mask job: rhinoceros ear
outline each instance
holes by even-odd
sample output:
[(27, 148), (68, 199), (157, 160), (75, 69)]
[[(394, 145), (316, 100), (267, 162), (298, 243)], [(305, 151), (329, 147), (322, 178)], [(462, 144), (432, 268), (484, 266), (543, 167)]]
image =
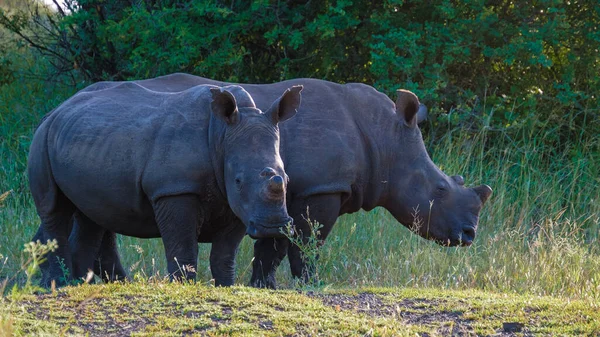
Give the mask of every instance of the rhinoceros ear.
[(427, 110), (425, 106), (420, 104), (417, 96), (413, 93), (406, 90), (400, 89), (397, 90), (396, 109), (397, 114), (401, 117), (405, 124), (410, 127), (415, 127), (420, 120), (418, 119), (425, 119), (427, 115)]
[(420, 104), (419, 109), (417, 113), (417, 124), (419, 124), (426, 120), (427, 120), (428, 115), (428, 111), (427, 107), (423, 104)]
[(291, 118), (295, 115), (300, 105), (301, 101), (301, 92), (303, 88), (302, 84), (297, 86), (294, 86), (286, 90), (280, 98), (276, 100), (266, 113), (268, 115), (270, 115), (273, 122), (275, 124), (282, 122)]
[(228, 91), (221, 88), (212, 88), (210, 89), (212, 96), (211, 108), (215, 116), (221, 119), (230, 125), (236, 124), (239, 120), (239, 112), (237, 108), (236, 100), (232, 93)]

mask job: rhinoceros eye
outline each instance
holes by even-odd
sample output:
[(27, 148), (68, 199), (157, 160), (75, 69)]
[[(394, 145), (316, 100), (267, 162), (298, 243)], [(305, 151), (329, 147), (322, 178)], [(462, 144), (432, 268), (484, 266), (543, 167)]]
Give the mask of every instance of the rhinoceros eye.
[(448, 184), (444, 181), (438, 184), (436, 188), (436, 193), (438, 196), (442, 196), (446, 194), (448, 190)]
[(235, 183), (238, 190), (241, 190), (242, 184), (242, 180), (240, 176), (237, 176), (235, 179)]

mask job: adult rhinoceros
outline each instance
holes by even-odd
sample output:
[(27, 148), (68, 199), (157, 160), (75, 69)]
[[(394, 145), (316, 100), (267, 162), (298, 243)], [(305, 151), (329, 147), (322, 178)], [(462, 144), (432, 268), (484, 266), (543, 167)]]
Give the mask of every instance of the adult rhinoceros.
[[(58, 251), (49, 255), (43, 270), (43, 284), (47, 286), (53, 280), (64, 281), (61, 266), (71, 269), (71, 252), (74, 259), (72, 276), (79, 277), (92, 266), (104, 234), (113, 232), (143, 238), (162, 237), (168, 262), (168, 270), (172, 277), (194, 279), (198, 252), (197, 241), (213, 242), (210, 260), (213, 275), (218, 285), (232, 284), (236, 249), (245, 232), (256, 238), (280, 236), (280, 229), (292, 221), (286, 210), (285, 199), (287, 181), (279, 151), (279, 123), (294, 116), (300, 103), (301, 86), (283, 89), (283, 96), (274, 98), (265, 113), (257, 109), (251, 96), (240, 86), (215, 87), (207, 85), (189, 86), (178, 92), (155, 92), (132, 82), (101, 82), (82, 90), (49, 114), (35, 132), (29, 156), (28, 171), (31, 190), (42, 223), (34, 240), (57, 239)], [(78, 223), (73, 233), (78, 239), (69, 247), (67, 240), (73, 215)]]
[[(414, 94), (400, 89), (395, 103), (386, 96), (368, 85), (353, 83), (343, 85), (317, 79), (295, 79), (273, 84), (239, 84), (251, 94), (259, 107), (266, 107), (282, 89), (292, 85), (304, 85), (303, 102), (296, 118), (282, 126), (280, 152), (290, 179), (287, 198), (289, 214), (293, 217), (297, 233), (310, 234), (306, 209), (311, 220), (322, 224), (320, 239), (325, 240), (339, 215), (355, 212), (361, 209), (370, 210), (378, 206), (384, 207), (401, 223), (423, 237), (447, 246), (470, 245), (475, 237), (480, 209), (493, 191), (489, 186), (483, 185), (473, 188), (465, 188), (462, 176), (447, 177), (428, 157), (418, 125), (418, 119), (426, 113), (426, 109)], [(251, 282), (253, 286), (275, 288), (275, 270), (288, 253), (293, 277), (308, 277), (308, 268), (301, 257), (299, 248), (285, 239), (260, 239), (255, 244), (255, 255)], [(155, 91), (177, 92), (198, 84), (209, 84), (221, 86), (230, 84), (185, 74), (175, 74), (136, 82)], [(119, 263), (113, 237), (113, 242), (108, 241), (103, 252), (103, 269), (109, 270)], [(422, 211), (419, 215), (422, 226), (415, 226), (414, 209)]]

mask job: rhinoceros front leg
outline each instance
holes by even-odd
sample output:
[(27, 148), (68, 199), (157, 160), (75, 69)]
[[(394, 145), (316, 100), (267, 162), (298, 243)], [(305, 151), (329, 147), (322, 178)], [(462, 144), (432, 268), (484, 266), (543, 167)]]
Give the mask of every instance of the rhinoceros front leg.
[(182, 195), (163, 197), (156, 201), (154, 205), (155, 218), (163, 241), (167, 261), (168, 271), (172, 280), (180, 280), (184, 278), (188, 280), (195, 280), (196, 274), (198, 250), (197, 235), (197, 228), (202, 224), (202, 212), (201, 203), (199, 199), (196, 195), (187, 194)]
[(235, 278), (235, 259), (237, 255), (239, 245), (245, 234), (246, 230), (244, 225), (240, 220), (236, 220), (231, 225), (229, 230), (226, 230), (218, 234), (218, 236), (213, 239), (210, 256), (210, 266), (212, 275), (215, 281), (215, 286), (230, 286), (234, 284)]
[(254, 247), (254, 259), (252, 263), (253, 270), (250, 283), (251, 287), (276, 289), (276, 280), (275, 278), (276, 270), (287, 253), (290, 241), (286, 238), (280, 239), (266, 238), (256, 240)]
[[(316, 281), (315, 266), (308, 266), (298, 246), (290, 244), (289, 239), (259, 239), (255, 244), (253, 267), (253, 272), (251, 280), (251, 286), (258, 287), (276, 288), (275, 273), (282, 259), (288, 254), (292, 275), (296, 278), (301, 278), (306, 282)], [(310, 224), (318, 223), (323, 226), (319, 229), (319, 240), (325, 240), (332, 228), (339, 214), (341, 205), (341, 196), (338, 194), (313, 195), (307, 198), (293, 200), (288, 208), (289, 215), (294, 218), (294, 222), (296, 235), (300, 235), (303, 242), (307, 242), (311, 234)]]
[[(300, 241), (309, 249), (316, 249), (322, 245), (321, 243), (316, 247), (311, 247), (308, 244), (309, 239), (314, 231), (316, 230), (318, 234), (317, 240), (324, 243), (340, 213), (341, 201), (341, 196), (338, 194), (329, 194), (312, 196), (306, 199), (301, 210), (294, 209), (294, 222), (296, 225), (296, 235), (300, 236)], [(316, 263), (318, 259), (318, 253), (313, 261), (308, 260), (304, 257), (300, 247), (292, 243), (288, 250), (288, 258), (290, 262), (290, 268), (293, 277), (302, 279), (304, 283), (309, 284), (319, 281), (316, 272)], [(319, 228), (310, 228), (318, 225), (322, 226)]]

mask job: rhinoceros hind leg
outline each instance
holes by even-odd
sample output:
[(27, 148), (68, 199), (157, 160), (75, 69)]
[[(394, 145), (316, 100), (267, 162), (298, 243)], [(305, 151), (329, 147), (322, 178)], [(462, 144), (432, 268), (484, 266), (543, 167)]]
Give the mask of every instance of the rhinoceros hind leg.
[(75, 210), (74, 206), (60, 191), (51, 211), (39, 212), (42, 222), (36, 234), (33, 239), (34, 242), (38, 240), (44, 244), (49, 240), (56, 240), (58, 247), (54, 252), (50, 252), (44, 257), (45, 261), (40, 266), (42, 277), (40, 284), (43, 287), (49, 288), (54, 281), (57, 286), (65, 285), (71, 281), (72, 277), (72, 271), (71, 256), (68, 242), (68, 238), (71, 227), (71, 219)]
[(102, 241), (99, 254), (98, 255), (94, 262), (94, 273), (102, 278), (105, 283), (117, 281), (129, 280), (127, 273), (121, 263), (117, 244), (116, 233), (109, 231), (105, 231)]

